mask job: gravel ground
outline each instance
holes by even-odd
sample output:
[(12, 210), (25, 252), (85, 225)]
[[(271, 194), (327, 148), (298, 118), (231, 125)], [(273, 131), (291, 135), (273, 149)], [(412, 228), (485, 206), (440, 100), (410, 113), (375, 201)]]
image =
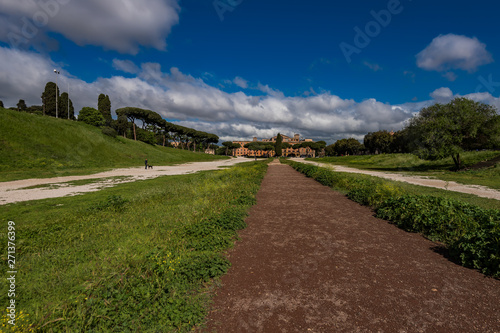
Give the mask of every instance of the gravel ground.
[[(42, 179), (30, 179), (6, 182), (0, 182), (0, 205), (17, 202), (76, 195), (99, 190), (106, 187), (110, 187), (115, 185), (121, 183), (154, 178), (167, 175), (177, 175), (193, 173), (200, 171), (213, 170), (223, 167), (231, 166), (238, 163), (249, 161), (248, 159), (242, 158), (234, 158), (232, 159), (222, 160), (207, 162), (198, 162), (169, 166), (154, 166), (153, 169), (146, 169), (143, 167), (117, 169), (96, 174), (81, 176), (73, 176)], [(85, 185), (74, 186), (64, 183), (81, 180), (88, 180), (90, 179), (96, 179), (96, 181)], [(42, 185), (47, 187), (31, 189), (25, 188)], [(123, 177), (118, 179), (108, 179), (111, 177)]]

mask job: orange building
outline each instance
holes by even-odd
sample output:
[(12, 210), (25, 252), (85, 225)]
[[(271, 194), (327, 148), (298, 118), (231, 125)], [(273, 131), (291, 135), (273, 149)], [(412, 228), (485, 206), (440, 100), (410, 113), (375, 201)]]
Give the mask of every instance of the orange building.
[[(244, 147), (247, 144), (253, 142), (259, 142), (259, 141), (255, 136), (252, 141), (233, 141), (233, 143), (240, 144), (241, 148), (233, 149), (233, 156), (238, 157), (274, 157), (276, 152), (272, 151), (266, 151), (260, 150), (254, 151)], [(309, 147), (294, 148), (290, 147), (291, 148), (282, 148), (282, 156), (287, 157), (315, 157), (315, 151)], [(292, 138), (282, 134), (282, 142), (290, 144), (292, 146), (296, 144), (300, 144), (304, 142), (313, 142), (313, 139), (301, 139), (299, 134), (295, 134)], [(276, 143), (277, 135), (269, 139), (264, 139), (260, 141), (260, 142)]]

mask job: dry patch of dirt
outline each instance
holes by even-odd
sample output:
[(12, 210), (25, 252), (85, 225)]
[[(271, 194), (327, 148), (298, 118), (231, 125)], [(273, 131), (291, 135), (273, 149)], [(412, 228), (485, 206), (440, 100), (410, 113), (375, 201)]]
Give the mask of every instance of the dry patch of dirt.
[[(62, 177), (43, 179), (30, 179), (6, 182), (0, 182), (0, 205), (17, 202), (69, 196), (95, 191), (121, 183), (154, 178), (169, 175), (178, 175), (217, 169), (218, 168), (231, 166), (235, 164), (248, 161), (247, 159), (241, 158), (233, 158), (233, 159), (213, 161), (209, 162), (198, 162), (169, 166), (156, 166), (151, 169), (146, 169), (143, 167), (118, 169), (91, 175)], [(66, 184), (69, 182), (94, 179), (97, 181), (82, 185), (78, 185)], [(39, 188), (31, 188), (38, 186), (47, 185)]]

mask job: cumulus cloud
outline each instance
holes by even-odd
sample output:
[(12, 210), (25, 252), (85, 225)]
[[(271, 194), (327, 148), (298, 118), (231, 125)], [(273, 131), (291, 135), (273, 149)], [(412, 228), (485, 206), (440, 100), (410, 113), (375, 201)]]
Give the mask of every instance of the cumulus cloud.
[(476, 37), (470, 38), (462, 35), (449, 34), (445, 35), (440, 35), (434, 39), (424, 50), (417, 54), (417, 64), (419, 68), (441, 72), (453, 69), (459, 69), (470, 72), (475, 72), (479, 66), (491, 63), (493, 59), (491, 55), (486, 49), (486, 45), (480, 42)]
[(2, 6), (2, 20), (0, 20), (0, 40), (8, 43), (13, 47), (29, 49), (27, 48), (53, 43), (49, 36), (50, 32), (59, 33), (79, 45), (95, 45), (125, 53), (136, 54), (141, 46), (152, 47), (161, 50), (166, 50), (166, 38), (174, 25), (178, 23), (180, 7), (177, 0), (145, 0), (141, 1), (127, 0), (91, 0), (81, 1), (59, 0), (39, 1), (25, 0), (3, 1)]
[[(63, 69), (58, 77), (61, 90), (66, 91), (68, 84), (70, 89), (70, 97), (73, 101), (77, 113), (84, 106), (97, 107), (97, 99), (100, 92), (110, 96), (113, 110), (127, 106), (133, 106), (156, 111), (165, 118), (174, 119), (187, 126), (219, 135), (222, 140), (261, 138), (269, 138), (278, 132), (288, 135), (298, 133), (302, 136), (332, 143), (338, 139), (350, 137), (361, 139), (366, 133), (381, 130), (399, 130), (404, 126), (405, 121), (421, 109), (437, 101), (446, 101), (455, 96), (450, 89), (443, 87), (431, 93), (432, 100), (415, 103), (412, 102), (400, 105), (392, 105), (372, 99), (357, 101), (340, 97), (327, 92), (309, 96), (287, 97), (282, 93), (267, 86), (261, 86), (262, 90), (268, 91), (265, 95), (254, 96), (241, 92), (229, 93), (208, 84), (204, 80), (185, 73), (175, 67), (165, 70), (157, 63), (145, 63), (136, 67), (137, 75), (133, 77), (114, 76), (87, 82), (73, 76)], [(16, 105), (19, 99), (25, 99), (28, 105), (41, 105), (40, 97), (47, 82), (56, 80), (52, 69), (62, 67), (45, 56), (30, 52), (0, 47), (0, 98), (7, 107)], [(495, 98), (489, 93), (478, 93), (464, 96), (472, 99), (500, 107), (500, 98)], [(130, 63), (114, 62), (114, 65), (126, 69)]]
[(430, 94), (431, 97), (438, 103), (444, 104), (447, 103), (453, 99), (453, 93), (450, 88), (446, 87), (440, 87), (442, 88), (437, 89)]

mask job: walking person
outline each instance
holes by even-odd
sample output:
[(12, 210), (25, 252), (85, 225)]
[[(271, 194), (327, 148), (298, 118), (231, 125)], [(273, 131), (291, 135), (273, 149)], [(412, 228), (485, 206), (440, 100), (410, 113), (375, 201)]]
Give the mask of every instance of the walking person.
[(145, 163), (145, 168), (147, 171), (148, 165), (148, 161), (146, 158)]

